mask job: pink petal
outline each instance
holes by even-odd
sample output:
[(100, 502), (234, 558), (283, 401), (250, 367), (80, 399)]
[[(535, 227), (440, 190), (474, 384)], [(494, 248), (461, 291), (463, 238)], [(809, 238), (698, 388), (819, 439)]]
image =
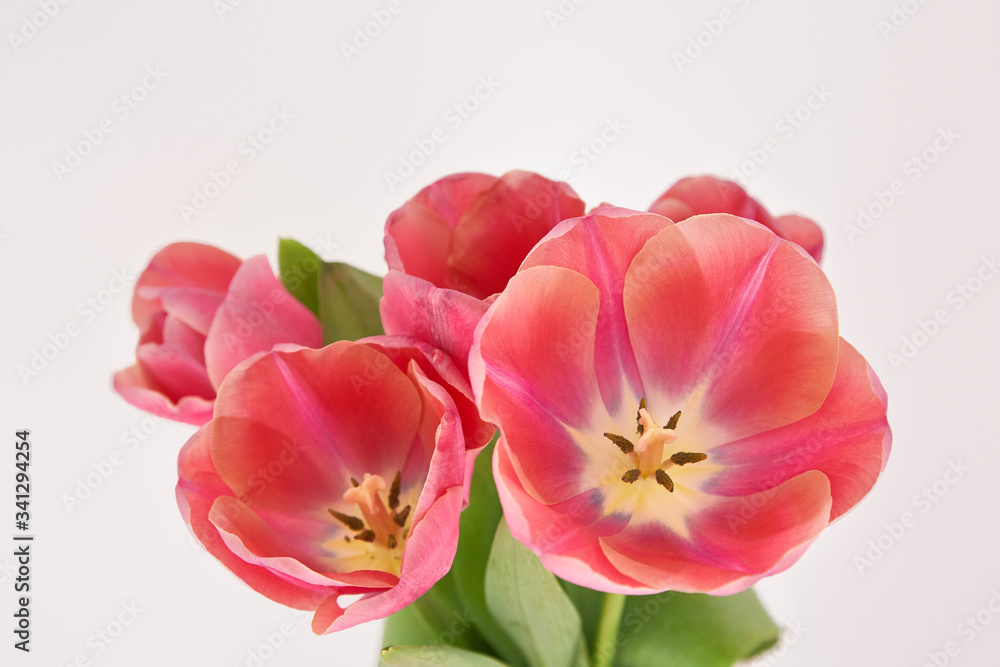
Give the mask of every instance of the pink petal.
[(146, 320), (163, 307), (159, 300), (160, 288), (191, 288), (224, 293), (240, 264), (240, 260), (220, 249), (199, 243), (184, 242), (170, 244), (157, 253), (137, 280), (132, 305), (133, 321), (142, 328)]
[(364, 345), (343, 341), (319, 349), (275, 350), (235, 369), (223, 383), (216, 402), (212, 456), (219, 474), (227, 481), (236, 496), (253, 496), (255, 508), (322, 514), (340, 499), (351, 475), (360, 478), (365, 472), (391, 477), (402, 468), (415, 437), (422, 403), (412, 383), (387, 357)]
[(676, 405), (697, 391), (704, 391), (703, 417), (727, 430), (733, 439), (788, 424), (816, 411), (824, 400), (835, 375), (839, 347), (835, 298), (827, 279), (818, 266), (795, 245), (782, 241), (758, 224), (728, 215), (695, 216), (668, 228), (649, 241), (635, 259), (625, 280), (624, 303), (633, 349), (648, 394), (656, 393), (655, 405)]
[(821, 228), (811, 219), (797, 215), (785, 215), (776, 217), (773, 224), (773, 228), (777, 234), (799, 245), (811, 255), (817, 263), (821, 261), (824, 245), (824, 236)]
[(284, 288), (272, 272), (266, 258), (262, 255), (246, 260), (234, 276), (225, 299), (219, 307), (208, 333), (205, 348), (205, 358), (209, 377), (215, 387), (219, 387), (224, 377), (239, 363), (258, 352), (270, 350), (275, 344), (286, 343), (312, 347), (322, 347), (322, 330), (316, 317)]
[[(162, 308), (174, 318), (181, 321), (203, 336), (207, 335), (217, 311), (225, 299), (225, 293), (212, 290), (194, 287), (172, 287), (157, 289), (156, 294)], [(136, 294), (147, 294), (145, 290), (141, 291), (137, 289)]]
[(147, 387), (165, 395), (169, 400), (176, 402), (186, 396), (195, 396), (207, 399), (213, 399), (215, 392), (206, 374), (204, 366), (183, 351), (166, 344), (162, 345), (150, 343), (139, 345), (136, 352), (137, 365), (142, 368), (142, 377), (148, 381)]
[(152, 387), (155, 380), (137, 364), (115, 374), (113, 382), (115, 391), (129, 404), (161, 417), (198, 426), (206, 423), (212, 418), (213, 400), (196, 396), (183, 396), (176, 403)]
[(487, 309), (485, 302), (454, 290), (437, 288), (426, 280), (391, 269), (383, 280), (383, 296), (380, 302), (380, 312), (385, 333), (411, 336), (443, 350), (461, 366), (463, 375), (467, 373), (466, 366), (475, 328)]
[(513, 444), (517, 466), (532, 494), (546, 502), (554, 502), (582, 492), (580, 476), (587, 459), (565, 427), (593, 431), (591, 420), (604, 412), (594, 367), (594, 342), (599, 296), (594, 284), (582, 275), (559, 267), (536, 267), (519, 272), (495, 302), (479, 326), (470, 358), (470, 372), (483, 419), (502, 425), (504, 436)]
[(456, 227), (448, 261), (455, 285), (443, 285), (480, 298), (502, 291), (532, 247), (562, 220), (583, 215), (585, 206), (568, 184), (551, 181), (531, 172), (513, 171), (506, 174), (472, 201)]
[(711, 455), (714, 463), (723, 468), (706, 489), (709, 493), (728, 496), (747, 495), (786, 481), (810, 469), (819, 470), (829, 478), (833, 501), (831, 518), (836, 519), (860, 501), (871, 489), (884, 466), (891, 437), (884, 404), (884, 392), (870, 367), (855, 349), (841, 339), (837, 374), (829, 394), (820, 409), (811, 415), (789, 425), (713, 449)]
[[(566, 221), (536, 246), (523, 263), (521, 271), (536, 266), (556, 266), (571, 269), (589, 278), (598, 289), (601, 301), (598, 315), (595, 353), (597, 374), (602, 396), (609, 412), (616, 415), (623, 398), (630, 400), (644, 394), (631, 345), (622, 297), (628, 269), (646, 242), (671, 223), (662, 217), (606, 206), (582, 218)], [(575, 364), (575, 357), (568, 357), (564, 361)]]
[(200, 365), (204, 367), (204, 358), (205, 336), (186, 324), (177, 317), (167, 314), (163, 319), (162, 342), (190, 357)]
[[(315, 608), (318, 603), (317, 594), (323, 589), (304, 587), (301, 582), (293, 583), (264, 568), (248, 563), (235, 555), (226, 545), (217, 529), (208, 518), (215, 498), (230, 491), (215, 472), (209, 451), (210, 445), (210, 435), (207, 428), (203, 428), (196, 433), (181, 451), (178, 462), (179, 480), (177, 487), (177, 500), (182, 516), (198, 539), (214, 557), (255, 590), (271, 599), (291, 607), (305, 610)], [(319, 600), (326, 596), (321, 594)]]
[[(753, 220), (772, 228), (772, 218), (765, 208), (754, 199), (737, 183), (705, 175), (683, 178), (673, 185), (649, 208), (651, 212), (669, 217), (677, 222), (696, 214), (726, 213)], [(683, 210), (682, 205), (692, 212), (681, 217)]]
[(689, 517), (690, 542), (655, 523), (631, 525), (623, 531), (602, 540), (609, 559), (624, 573), (653, 588), (677, 590), (683, 592), (704, 592), (726, 587), (730, 592), (735, 581), (748, 575), (767, 574), (792, 564), (785, 558), (791, 551), (801, 555), (801, 547), (812, 542), (829, 523), (832, 502), (829, 481), (820, 471), (809, 471), (767, 491), (743, 497), (718, 499), (711, 507)]
[(513, 536), (534, 551), (548, 569), (561, 578), (576, 584), (611, 592), (630, 594), (644, 594), (657, 592), (624, 575), (614, 567), (604, 554), (599, 543), (600, 536), (612, 534), (624, 528), (624, 523), (617, 517), (603, 517), (599, 500), (588, 502), (590, 494), (584, 494), (564, 502), (550, 505), (539, 502), (525, 490), (513, 465), (505, 439), (501, 437), (495, 450), (493, 462), (494, 476), (508, 526)]

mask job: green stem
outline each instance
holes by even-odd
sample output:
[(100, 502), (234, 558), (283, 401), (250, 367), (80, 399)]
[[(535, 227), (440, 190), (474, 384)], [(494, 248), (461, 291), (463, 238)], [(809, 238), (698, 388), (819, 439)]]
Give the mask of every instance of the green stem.
[(613, 666), (617, 645), (618, 634), (627, 597), (622, 594), (605, 594), (601, 610), (593, 651), (593, 667), (609, 667)]

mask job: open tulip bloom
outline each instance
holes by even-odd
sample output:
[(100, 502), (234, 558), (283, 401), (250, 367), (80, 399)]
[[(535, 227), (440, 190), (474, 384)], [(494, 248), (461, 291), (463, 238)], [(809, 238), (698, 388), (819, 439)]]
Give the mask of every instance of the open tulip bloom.
[(824, 274), (803, 250), (754, 222), (724, 214), (696, 216), (676, 224), (660, 216), (602, 207), (590, 215), (565, 221), (535, 247), (479, 324), (470, 360), (471, 381), (484, 419), (497, 424), (502, 435), (495, 451), (494, 472), (510, 531), (533, 550), (554, 574), (578, 584), (607, 592), (650, 593), (666, 590), (730, 594), (791, 565), (829, 523), (855, 505), (870, 489), (884, 466), (890, 443), (883, 389), (865, 360), (839, 336), (834, 294)]
[(284, 605), (313, 612), (312, 629), (321, 635), (387, 617), (381, 664), (514, 667), (687, 665), (726, 667), (776, 643), (779, 631), (748, 587), (796, 562), (825, 528), (855, 506), (874, 487), (892, 446), (884, 390), (865, 358), (839, 336), (836, 297), (819, 264), (824, 236), (814, 221), (799, 215), (773, 216), (737, 184), (708, 176), (680, 179), (643, 212), (603, 205), (589, 212), (569, 185), (517, 170), (505, 175), (455, 174), (430, 185), (390, 215), (384, 230), (388, 275), (383, 280), (345, 264), (325, 262), (303, 245), (286, 238), (279, 246), (280, 280), (262, 255), (243, 261), (221, 250), (195, 243), (173, 243), (155, 256), (136, 284), (132, 316), (141, 331), (135, 364), (115, 376), (115, 390), (136, 407), (201, 427), (180, 452), (176, 493), (182, 516), (209, 553), (256, 591)]

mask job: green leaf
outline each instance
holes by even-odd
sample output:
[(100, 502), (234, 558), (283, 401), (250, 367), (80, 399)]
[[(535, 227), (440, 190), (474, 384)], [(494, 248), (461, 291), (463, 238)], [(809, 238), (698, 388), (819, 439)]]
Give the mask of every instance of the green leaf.
[(387, 667), (505, 667), (503, 663), (485, 655), (448, 646), (438, 645), (434, 646), (403, 646), (384, 649), (380, 656), (380, 665)]
[(516, 645), (494, 619), (486, 603), (484, 580), (488, 560), (498, 525), (503, 515), (492, 473), (492, 457), (497, 435), (492, 442), (478, 455), (471, 484), (470, 503), (461, 516), (458, 548), (451, 571), (458, 595), (462, 603), (474, 616), (477, 630), (493, 648), (495, 653), (515, 667), (524, 665), (524, 659)]
[(486, 604), (499, 624), (521, 649), (531, 667), (569, 667), (580, 662), (579, 646), (582, 634), (580, 616), (553, 575), (545, 569), (537, 556), (511, 536), (505, 521), (501, 521), (497, 530), (485, 573), (485, 590)]
[[(751, 657), (773, 646), (778, 641), (779, 631), (753, 591), (749, 590), (732, 596), (723, 597), (669, 592), (650, 596), (632, 596), (627, 601), (617, 641), (616, 667), (646, 667), (659, 664), (675, 667), (730, 667), (737, 662)], [(595, 647), (595, 655), (602, 648)]]
[(324, 263), (317, 254), (304, 245), (292, 239), (279, 239), (278, 258), (279, 272), (282, 283), (292, 295), (315, 314), (319, 316), (318, 280), (319, 272)]
[(325, 345), (341, 340), (354, 340), (384, 333), (379, 315), (379, 300), (382, 295), (382, 278), (373, 275), (344, 263), (325, 263), (320, 269), (318, 280), (318, 315), (322, 326)]
[(402, 645), (433, 645), (446, 644), (475, 651), (489, 652), (489, 646), (478, 633), (474, 624), (475, 616), (460, 602), (450, 571), (422, 596), (405, 608), (387, 618), (384, 626), (382, 643), (383, 647)]

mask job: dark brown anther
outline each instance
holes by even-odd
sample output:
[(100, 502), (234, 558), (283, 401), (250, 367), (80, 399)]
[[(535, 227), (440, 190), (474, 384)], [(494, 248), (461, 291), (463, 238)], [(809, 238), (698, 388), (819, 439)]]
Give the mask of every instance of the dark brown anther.
[(663, 428), (665, 429), (672, 430), (676, 429), (677, 426), (682, 413), (679, 411), (672, 416), (668, 422)]
[(350, 480), (350, 481), (354, 487), (358, 487), (361, 485), (360, 484), (355, 478), (351, 477)]
[(349, 544), (351, 542), (351, 538), (348, 536), (346, 535), (344, 536), (345, 542)]
[(697, 463), (707, 459), (707, 455), (703, 453), (683, 452), (677, 452), (670, 457), (670, 461), (677, 465), (681, 466), (692, 463)]
[(374, 542), (376, 536), (373, 530), (365, 530), (353, 536), (358, 540), (370, 543)]
[(331, 509), (327, 511), (335, 518), (351, 530), (355, 531), (359, 531), (363, 530), (365, 525), (362, 519), (348, 515), (342, 513)]
[(634, 450), (634, 445), (631, 441), (624, 437), (613, 433), (604, 433), (603, 435), (614, 443), (623, 453), (628, 454), (632, 453)]
[(672, 493), (674, 492), (674, 484), (671, 478), (664, 470), (661, 469), (656, 471), (655, 477), (658, 484), (662, 486)]
[(397, 471), (390, 488), (390, 492), (388, 498), (388, 505), (389, 509), (394, 510), (399, 506), (399, 500), (401, 480), (401, 472)]
[(411, 505), (407, 505), (395, 515), (393, 519), (396, 524), (401, 527), (404, 527), (408, 516), (411, 509)]
[(390, 534), (387, 539), (387, 545), (389, 549), (395, 549), (397, 545), (397, 540), (394, 534)]
[(640, 411), (646, 408), (646, 402), (644, 397), (640, 399), (639, 408), (636, 419), (638, 435), (643, 435), (644, 431), (644, 426), (640, 422), (641, 416)]
[(626, 471), (622, 477), (622, 481), (631, 484), (638, 480), (642, 472), (638, 469), (631, 469)]

